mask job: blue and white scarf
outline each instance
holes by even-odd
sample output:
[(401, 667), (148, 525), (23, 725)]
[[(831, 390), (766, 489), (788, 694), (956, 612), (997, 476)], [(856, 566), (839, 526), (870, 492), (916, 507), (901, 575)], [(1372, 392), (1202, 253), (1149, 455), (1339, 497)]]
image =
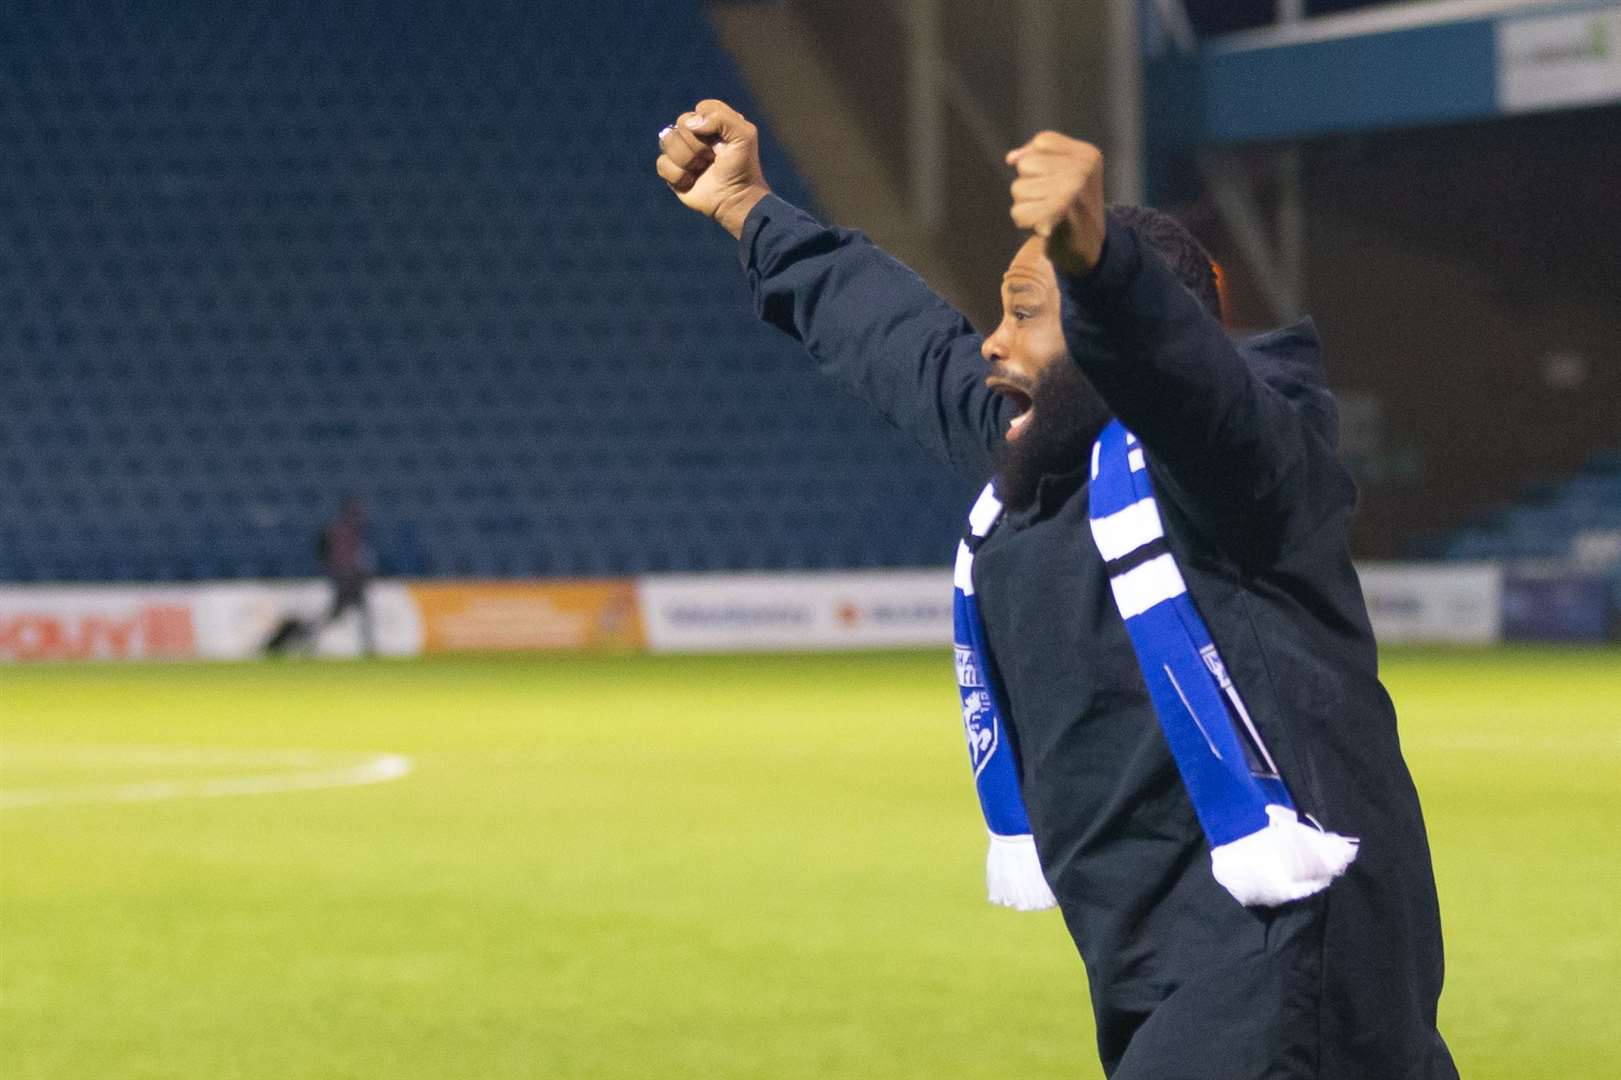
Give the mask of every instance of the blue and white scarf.
[[(1167, 542), (1141, 447), (1121, 424), (1108, 424), (1093, 447), (1089, 496), (1090, 529), (1107, 567), (1113, 595), (1130, 637), (1162, 731), (1209, 844), (1215, 879), (1245, 906), (1272, 906), (1312, 895), (1327, 887), (1356, 858), (1357, 840), (1329, 833), (1301, 821), (1286, 785), (1194, 605)], [(1023, 910), (1051, 907), (1056, 903), (1040, 869), (1013, 756), (1004, 731), (1005, 696), (997, 685), (972, 580), (973, 555), (1001, 518), (1002, 506), (991, 484), (983, 491), (970, 514), (969, 534), (959, 546), (955, 570), (955, 656), (966, 736), (980, 802), (991, 838), (986, 870), (990, 902)]]

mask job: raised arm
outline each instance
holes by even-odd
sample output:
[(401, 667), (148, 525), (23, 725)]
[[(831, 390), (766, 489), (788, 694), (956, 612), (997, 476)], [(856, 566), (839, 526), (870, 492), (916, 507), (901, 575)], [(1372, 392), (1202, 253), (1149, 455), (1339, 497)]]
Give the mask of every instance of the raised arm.
[(740, 255), (759, 316), (803, 343), (820, 369), (870, 405), (935, 456), (971, 480), (984, 481), (992, 471), (994, 454), (1012, 414), (1008, 402), (986, 388), (980, 337), (957, 311), (931, 291), (915, 273), (874, 246), (862, 233), (827, 227), (771, 193), (759, 165), (756, 128), (722, 102), (705, 100), (661, 134), (657, 171), (685, 205), (710, 217), (740, 241)]
[(1333, 407), (1315, 369), (1315, 340), (1308, 329), (1279, 333), (1252, 348), (1241, 348), (1147, 242), (1104, 209), (1101, 154), (1086, 143), (1045, 132), (1008, 157), (1020, 174), (1012, 187), (1014, 221), (1044, 237), (1064, 295), (1064, 331), (1070, 353), (1113, 412), (1134, 433), (1195, 514), (1234, 555), (1269, 558), (1300, 529), (1309, 528), (1353, 499), (1351, 484), (1333, 457)]

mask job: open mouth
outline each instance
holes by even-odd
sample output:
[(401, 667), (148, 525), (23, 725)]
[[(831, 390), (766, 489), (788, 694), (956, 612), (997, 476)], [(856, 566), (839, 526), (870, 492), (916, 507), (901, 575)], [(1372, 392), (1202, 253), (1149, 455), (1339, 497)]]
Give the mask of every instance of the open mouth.
[(1016, 412), (1007, 429), (1006, 436), (1009, 441), (1017, 440), (1027, 427), (1033, 415), (1033, 396), (1026, 390), (1002, 378), (993, 377), (987, 380), (987, 385), (991, 390), (1012, 402)]

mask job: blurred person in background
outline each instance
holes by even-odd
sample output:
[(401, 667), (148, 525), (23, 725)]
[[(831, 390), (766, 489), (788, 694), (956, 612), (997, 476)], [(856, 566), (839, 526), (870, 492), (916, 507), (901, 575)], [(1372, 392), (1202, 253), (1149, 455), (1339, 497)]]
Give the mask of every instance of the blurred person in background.
[[(1355, 488), (1334, 455), (1337, 413), (1322, 376), (1316, 332), (1309, 320), (1236, 345), (1225, 333), (1210, 257), (1174, 219), (1144, 208), (1105, 208), (1101, 154), (1091, 145), (1046, 131), (1010, 155), (1014, 224), (1030, 233), (1003, 277), (1004, 320), (988, 338), (860, 233), (826, 227), (772, 194), (759, 165), (756, 128), (722, 102), (706, 100), (660, 132), (656, 171), (682, 202), (734, 236), (759, 316), (803, 343), (822, 372), (866, 400), (948, 466), (986, 488), (958, 561), (958, 592), (975, 595), (988, 657), (976, 666), (997, 694), (1039, 865), (1087, 967), (1102, 1063), (1112, 1080), (1395, 1080), (1450, 1080), (1458, 1075), (1435, 1023), (1443, 969), (1438, 903), (1420, 805), (1397, 740), (1394, 709), (1377, 676), (1376, 648), (1347, 545)], [(1254, 837), (1339, 845), (1338, 862), (1308, 865), (1266, 852), (1287, 885), (1255, 887), (1221, 870), (1210, 791), (1189, 778), (1202, 763), (1266, 787), (1270, 820)], [(1193, 662), (1226, 727), (1220, 746), (1186, 696), (1170, 706), (1137, 624), (1174, 601), (1210, 624)], [(1106, 557), (1097, 493), (1121, 474), (1147, 496), (1152, 520), (1127, 512), (1135, 539)], [(1141, 609), (1127, 607), (1128, 583), (1151, 573), (1166, 592)], [(958, 665), (972, 754), (975, 736), (959, 618)], [(1181, 739), (1195, 725), (1214, 755)], [(1101, 475), (1098, 454), (1108, 446), (1115, 464)]]
[(371, 656), (375, 650), (372, 616), (366, 595), (369, 582), (376, 570), (376, 557), (370, 541), (368, 523), (363, 503), (355, 496), (345, 500), (337, 514), (317, 535), (316, 554), (332, 587), (332, 602), (325, 619), (326, 624), (332, 624), (351, 609), (356, 611), (359, 620), (361, 653)]

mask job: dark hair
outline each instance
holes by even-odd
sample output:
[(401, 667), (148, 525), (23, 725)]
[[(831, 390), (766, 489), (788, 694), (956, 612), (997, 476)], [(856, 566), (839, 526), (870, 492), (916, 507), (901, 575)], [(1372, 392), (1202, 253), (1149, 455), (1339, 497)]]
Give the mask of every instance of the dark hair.
[(1182, 282), (1219, 321), (1222, 317), (1222, 303), (1214, 262), (1204, 247), (1180, 222), (1170, 215), (1150, 207), (1126, 205), (1116, 205), (1109, 208), (1109, 213), (1117, 220), (1132, 227), (1143, 240), (1153, 247)]

